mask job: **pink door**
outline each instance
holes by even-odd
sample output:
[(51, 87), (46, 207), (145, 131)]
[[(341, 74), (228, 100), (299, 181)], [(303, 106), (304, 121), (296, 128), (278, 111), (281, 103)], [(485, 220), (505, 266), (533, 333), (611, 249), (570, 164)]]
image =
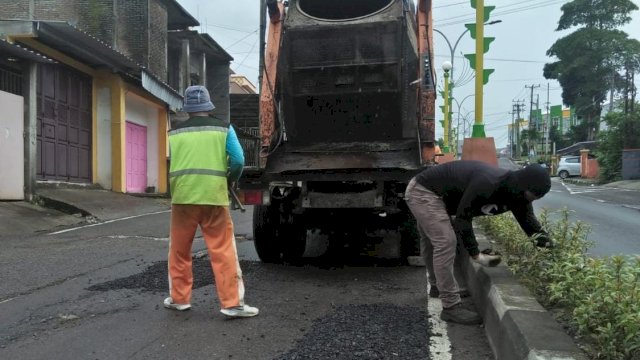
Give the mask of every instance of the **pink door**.
[(140, 193), (145, 192), (147, 185), (147, 128), (143, 126), (127, 122), (126, 125), (126, 172), (127, 192)]

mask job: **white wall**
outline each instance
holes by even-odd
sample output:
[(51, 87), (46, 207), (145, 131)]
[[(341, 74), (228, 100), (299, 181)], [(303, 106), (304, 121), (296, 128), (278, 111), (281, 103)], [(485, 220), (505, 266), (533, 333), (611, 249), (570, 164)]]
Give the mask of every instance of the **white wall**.
[(158, 117), (159, 115), (157, 107), (151, 105), (137, 96), (129, 93), (126, 94), (126, 121), (147, 127), (147, 187), (155, 187), (156, 191), (158, 190), (158, 173), (159, 169), (158, 148)]
[(97, 89), (97, 147), (97, 183), (105, 189), (112, 189), (112, 167), (111, 144), (111, 122), (112, 118), (111, 109), (111, 89), (107, 87)]
[(2, 115), (0, 115), (0, 200), (24, 200), (24, 140), (23, 136), (24, 118), (24, 100), (22, 96), (18, 96), (7, 92), (0, 91), (0, 109), (2, 109)]

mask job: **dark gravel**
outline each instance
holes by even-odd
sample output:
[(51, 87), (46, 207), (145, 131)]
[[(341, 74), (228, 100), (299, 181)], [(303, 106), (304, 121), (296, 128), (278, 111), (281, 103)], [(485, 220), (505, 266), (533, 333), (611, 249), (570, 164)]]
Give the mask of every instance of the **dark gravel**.
[(369, 304), (367, 305), (348, 305), (339, 307), (332, 313), (315, 321), (310, 331), (302, 338), (296, 342), (295, 348), (282, 355), (273, 360), (319, 360), (330, 359), (341, 360), (364, 359), (429, 359), (428, 346), (428, 316), (426, 312), (414, 307), (402, 307), (391, 304)]
[[(166, 292), (169, 287), (168, 282), (168, 267), (166, 261), (157, 262), (150, 266), (142, 272), (137, 274), (90, 286), (87, 289), (91, 291), (99, 291), (103, 292), (108, 291), (126, 289), (138, 289), (142, 291), (156, 293)], [(200, 288), (209, 285), (214, 284), (214, 279), (210, 264), (208, 257), (194, 258), (192, 264), (193, 277), (194, 277), (193, 289)], [(245, 278), (259, 265), (246, 261), (241, 261), (240, 263), (243, 274)]]

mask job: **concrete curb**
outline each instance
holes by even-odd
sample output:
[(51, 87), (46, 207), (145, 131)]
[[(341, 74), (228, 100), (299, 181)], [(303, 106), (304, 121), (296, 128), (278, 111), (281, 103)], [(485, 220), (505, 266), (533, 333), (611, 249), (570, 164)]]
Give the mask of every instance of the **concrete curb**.
[[(485, 330), (496, 359), (558, 360), (565, 359), (586, 360), (587, 356), (580, 350), (559, 323), (543, 308), (526, 288), (518, 283), (511, 271), (503, 264), (493, 268), (483, 267), (470, 261), (464, 261), (464, 270), (468, 287), (475, 303), (484, 319)], [(477, 228), (476, 233), (481, 249), (492, 247), (484, 234)]]

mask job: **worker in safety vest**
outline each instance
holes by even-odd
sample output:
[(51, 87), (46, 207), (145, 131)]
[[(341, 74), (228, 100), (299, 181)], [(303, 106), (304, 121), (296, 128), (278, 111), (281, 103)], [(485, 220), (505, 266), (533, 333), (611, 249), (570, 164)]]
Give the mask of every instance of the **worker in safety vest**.
[(228, 122), (210, 116), (209, 112), (214, 109), (208, 90), (203, 86), (189, 86), (185, 92), (183, 110), (189, 114), (189, 119), (181, 123), (169, 132), (170, 160), (170, 186), (172, 201), (171, 211), (170, 242), (168, 263), (170, 296), (164, 300), (164, 307), (181, 311), (190, 309), (193, 279), (192, 268), (192, 244), (196, 231), (199, 225), (208, 251), (222, 314), (231, 317), (250, 317), (258, 314), (258, 309), (244, 304), (244, 288), (241, 270), (239, 265), (232, 221), (229, 208), (228, 182), (235, 183), (240, 177), (244, 164), (243, 151), (233, 128)]

